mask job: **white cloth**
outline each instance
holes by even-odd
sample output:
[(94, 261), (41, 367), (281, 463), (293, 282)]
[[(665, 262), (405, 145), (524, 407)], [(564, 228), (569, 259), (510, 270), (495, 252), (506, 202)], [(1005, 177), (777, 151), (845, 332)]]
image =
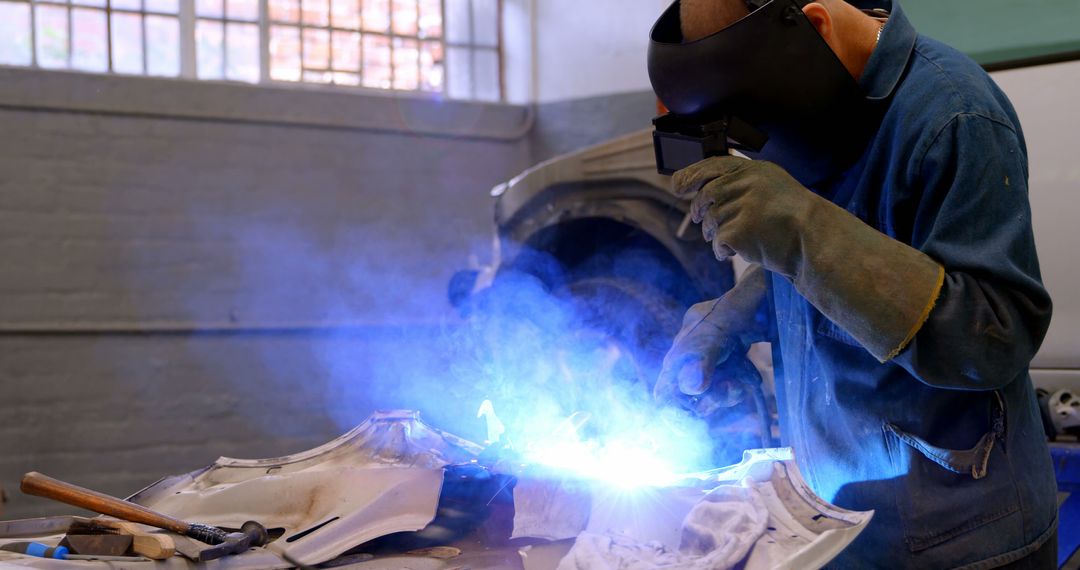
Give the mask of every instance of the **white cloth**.
[(523, 538), (539, 538), (551, 541), (565, 540), (577, 537), (587, 528), (592, 508), (591, 493), (577, 485), (563, 483), (553, 484), (547, 480), (528, 478), (520, 478), (514, 490), (514, 504), (515, 512), (512, 539)]
[(768, 511), (762, 498), (752, 482), (744, 486), (726, 486), (715, 489), (703, 498), (690, 512), (683, 523), (681, 543), (676, 552), (656, 542), (641, 543), (625, 536), (587, 533), (580, 534), (574, 546), (558, 565), (558, 570), (727, 570), (734, 567), (745, 558), (756, 541), (764, 534), (768, 519)]

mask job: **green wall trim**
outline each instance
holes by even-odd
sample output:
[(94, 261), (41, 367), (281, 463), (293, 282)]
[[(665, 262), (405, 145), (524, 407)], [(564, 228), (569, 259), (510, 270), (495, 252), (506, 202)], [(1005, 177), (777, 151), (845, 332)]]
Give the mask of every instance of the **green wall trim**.
[(1080, 0), (901, 0), (905, 11), (921, 33), (944, 42), (964, 52), (984, 66), (1010, 61), (1036, 59), (1052, 55), (1080, 52)]

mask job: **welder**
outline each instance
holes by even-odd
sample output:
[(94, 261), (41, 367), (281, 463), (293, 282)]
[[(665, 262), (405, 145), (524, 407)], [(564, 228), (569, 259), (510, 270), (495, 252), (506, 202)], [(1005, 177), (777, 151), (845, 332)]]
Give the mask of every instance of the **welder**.
[(743, 356), (750, 343), (772, 340), (777, 368), (776, 390), (782, 440), (793, 449), (806, 480), (819, 495), (844, 508), (876, 511), (871, 525), (835, 563), (836, 568), (1055, 568), (1057, 531), (1055, 482), (1028, 368), (1049, 326), (1053, 305), (1041, 282), (1032, 229), (1025, 142), (1018, 118), (1007, 98), (975, 62), (947, 46), (917, 34), (897, 2), (851, 3), (840, 0), (681, 0), (666, 11), (652, 32), (649, 68), (655, 91), (672, 113), (706, 122), (721, 116), (736, 118), (765, 135), (767, 143), (740, 156), (709, 157), (680, 170), (673, 177), (674, 192), (693, 197), (691, 214), (720, 260), (738, 254), (754, 265), (725, 297), (692, 307), (666, 360), (655, 396), (666, 401), (705, 394), (719, 363)]

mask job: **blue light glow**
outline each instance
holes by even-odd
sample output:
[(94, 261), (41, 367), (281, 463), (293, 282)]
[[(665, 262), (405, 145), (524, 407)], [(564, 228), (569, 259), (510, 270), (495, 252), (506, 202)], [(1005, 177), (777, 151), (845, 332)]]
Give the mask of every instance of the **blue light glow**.
[[(701, 465), (704, 458), (699, 456), (703, 446), (700, 440), (692, 440), (694, 425), (693, 421), (671, 422), (678, 417), (669, 411), (650, 418), (638, 417), (644, 422), (636, 427), (621, 426), (622, 431), (613, 430), (590, 437), (582, 436), (588, 429), (590, 416), (578, 413), (561, 421), (548, 431), (537, 424), (525, 427), (532, 435), (520, 441), (514, 450), (519, 461), (525, 465), (543, 467), (567, 476), (604, 482), (620, 488), (666, 487), (696, 476), (691, 470), (696, 465)], [(478, 414), (486, 419), (489, 434), (503, 434), (506, 427), (497, 416), (492, 402), (485, 400)], [(496, 437), (488, 442), (495, 443), (500, 439)]]

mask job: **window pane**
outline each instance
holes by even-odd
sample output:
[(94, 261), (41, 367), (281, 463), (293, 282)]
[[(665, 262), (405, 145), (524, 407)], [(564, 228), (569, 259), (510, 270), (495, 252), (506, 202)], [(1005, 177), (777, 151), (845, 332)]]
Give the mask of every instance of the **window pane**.
[(475, 36), (473, 41), (478, 45), (495, 47), (498, 43), (498, 27), (497, 0), (472, 0), (474, 9), (474, 32)]
[(354, 72), (360, 70), (360, 45), (361, 37), (359, 33), (341, 32), (333, 32), (333, 69), (340, 71), (347, 71)]
[(116, 9), (138, 11), (142, 9), (141, 0), (111, 0), (110, 4), (111, 8)]
[(299, 0), (269, 0), (269, 10), (270, 16), (273, 21), (287, 22), (294, 23), (299, 21), (300, 10), (299, 5)]
[(382, 36), (365, 35), (363, 39), (364, 51), (363, 58), (364, 62), (363, 77), (363, 86), (388, 89), (392, 86), (391, 77), (391, 59), (389, 39)]
[(493, 50), (482, 50), (476, 50), (475, 56), (474, 79), (476, 87), (475, 97), (477, 100), (495, 102), (501, 99), (499, 80), (499, 65), (497, 52)]
[(9, 65), (31, 65), (32, 57), (30, 34), (30, 10), (29, 5), (0, 2), (0, 64)]
[(114, 72), (138, 74), (143, 73), (142, 33), (141, 17), (133, 14), (113, 13), (111, 19), (112, 63)]
[(329, 26), (329, 0), (302, 0), (303, 23), (316, 26)]
[(441, 92), (444, 84), (444, 73), (443, 46), (438, 42), (429, 42), (422, 42), (420, 58), (420, 89), (427, 91)]
[(152, 75), (175, 77), (180, 74), (180, 51), (179, 24), (176, 18), (157, 16), (148, 16), (146, 21), (147, 37), (147, 74)]
[(301, 75), (300, 52), (300, 36), (298, 28), (275, 26), (271, 29), (270, 44), (270, 74), (272, 79), (288, 81), (298, 81)]
[(254, 21), (258, 20), (258, 4), (257, 0), (226, 0), (227, 17), (231, 19)]
[(384, 32), (389, 30), (390, 23), (389, 15), (390, 13), (390, 4), (389, 0), (364, 0), (362, 18), (364, 29), (374, 31)]
[(470, 25), (471, 21), (470, 10), (470, 0), (445, 0), (446, 7), (445, 20), (447, 41), (454, 43), (471, 43)]
[(202, 79), (221, 79), (223, 75), (223, 29), (221, 23), (212, 21), (199, 20), (196, 25), (197, 76)]
[(218, 18), (223, 17), (223, 13), (222, 0), (195, 0), (196, 11), (196, 15), (200, 16), (213, 17)]
[(415, 36), (418, 32), (418, 27), (417, 0), (392, 0), (393, 7), (392, 20), (394, 33), (404, 35)]
[(333, 26), (338, 28), (355, 29), (360, 29), (360, 8), (359, 4), (360, 0), (331, 0)]
[(37, 5), (35, 9), (38, 65), (48, 68), (58, 68), (67, 66), (67, 8), (41, 5)]
[(442, 9), (441, 0), (420, 0), (419, 30), (421, 37), (432, 38), (437, 38), (442, 36)]
[(329, 34), (326, 30), (304, 29), (303, 34), (303, 63), (305, 69), (316, 69), (323, 70), (329, 68)]
[(463, 48), (452, 48), (448, 48), (446, 68), (447, 92), (451, 98), (462, 99), (472, 98), (472, 67), (470, 50)]
[(418, 41), (394, 38), (394, 88), (401, 90), (416, 90), (419, 86), (419, 46)]
[(85, 6), (98, 7), (106, 7), (106, 0), (72, 0), (72, 4)]
[(258, 26), (254, 24), (246, 24), (228, 23), (226, 37), (227, 43), (227, 56), (228, 67), (226, 74), (228, 79), (250, 82), (258, 82), (260, 72)]
[(156, 12), (167, 14), (178, 14), (178, 0), (144, 0), (147, 11)]
[(108, 72), (108, 32), (105, 12), (100, 10), (74, 8), (72, 12), (72, 51), (72, 67), (81, 70), (99, 72)]

